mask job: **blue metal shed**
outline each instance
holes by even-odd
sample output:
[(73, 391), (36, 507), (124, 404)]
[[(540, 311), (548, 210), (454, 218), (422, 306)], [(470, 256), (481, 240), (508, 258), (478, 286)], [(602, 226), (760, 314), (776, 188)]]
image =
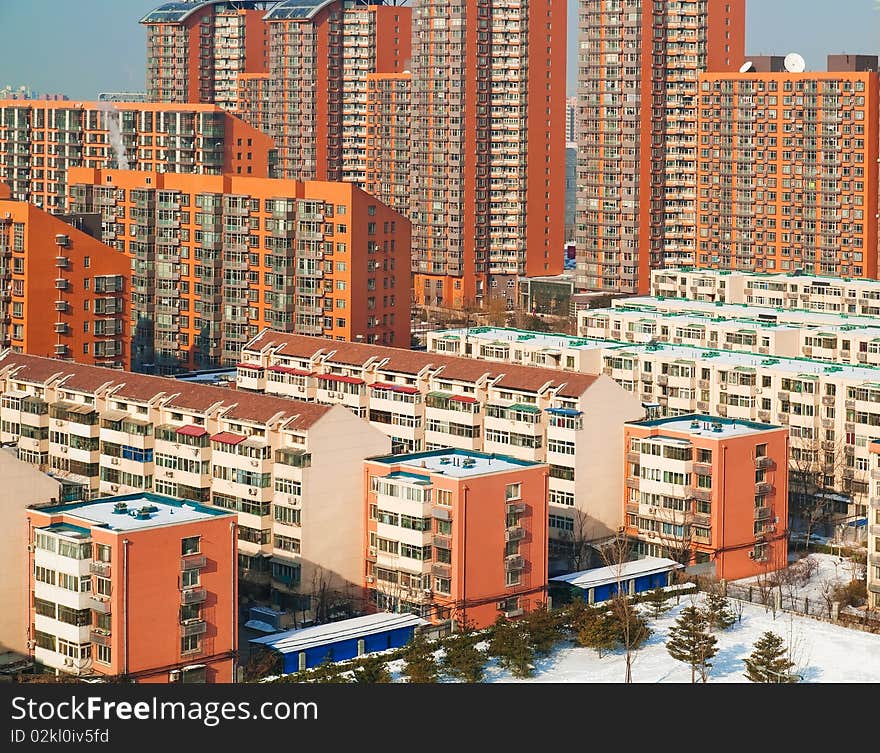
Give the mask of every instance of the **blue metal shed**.
[(670, 585), (673, 571), (684, 567), (672, 559), (647, 557), (642, 559), (615, 565), (576, 572), (549, 578), (550, 582), (577, 588), (584, 592), (584, 600), (589, 603), (599, 603), (610, 600), (617, 592), (619, 583), (621, 588), (627, 593), (631, 595)]
[(378, 613), (361, 617), (294, 630), (254, 639), (248, 642), (255, 646), (277, 651), (283, 655), (283, 673), (290, 673), (317, 666), (328, 660), (335, 662), (348, 660), (365, 654), (403, 647), (411, 640), (417, 627), (428, 624), (425, 620), (413, 614)]

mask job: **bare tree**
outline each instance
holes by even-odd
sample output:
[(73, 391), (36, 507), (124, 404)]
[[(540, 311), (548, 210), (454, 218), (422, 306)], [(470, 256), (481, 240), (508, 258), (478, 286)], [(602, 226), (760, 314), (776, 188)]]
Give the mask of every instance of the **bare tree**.
[(568, 566), (570, 570), (576, 572), (586, 569), (592, 565), (592, 561), (596, 551), (597, 542), (600, 538), (597, 534), (596, 526), (589, 514), (582, 510), (574, 508), (573, 531), (563, 533), (560, 540), (565, 546), (565, 555), (568, 560)]

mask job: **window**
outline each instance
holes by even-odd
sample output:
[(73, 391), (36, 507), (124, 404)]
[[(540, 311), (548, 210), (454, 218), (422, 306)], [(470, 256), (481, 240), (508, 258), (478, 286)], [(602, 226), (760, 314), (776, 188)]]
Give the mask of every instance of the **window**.
[(100, 544), (96, 544), (94, 548), (94, 559), (99, 562), (109, 563), (111, 560), (112, 548), (108, 545)]
[(182, 605), (180, 611), (180, 621), (185, 622), (191, 620), (198, 620), (201, 616), (201, 605), (197, 604), (193, 604), (189, 605)]
[(195, 536), (182, 539), (181, 553), (184, 555), (195, 554), (199, 552), (199, 548), (200, 536)]
[(506, 485), (506, 499), (510, 500), (521, 499), (521, 483), (515, 483)]
[(196, 569), (192, 570), (182, 571), (181, 578), (182, 587), (187, 588), (194, 587), (199, 585), (199, 570)]
[(512, 586), (519, 585), (521, 581), (521, 571), (517, 570), (513, 571), (508, 571), (506, 574), (506, 586)]
[(111, 664), (112, 655), (110, 646), (102, 645), (99, 644), (95, 646), (96, 651), (95, 660), (100, 663), (107, 664)]
[(108, 578), (100, 577), (96, 577), (96, 582), (95, 584), (96, 588), (95, 592), (99, 595), (110, 597), (111, 593), (111, 580)]
[(184, 636), (181, 640), (181, 652), (182, 654), (199, 652), (200, 648), (200, 643), (198, 634), (191, 636)]

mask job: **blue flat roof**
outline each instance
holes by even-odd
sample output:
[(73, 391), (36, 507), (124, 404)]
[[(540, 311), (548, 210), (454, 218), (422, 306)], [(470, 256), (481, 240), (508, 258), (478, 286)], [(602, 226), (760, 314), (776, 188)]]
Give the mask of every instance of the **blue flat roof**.
[[(505, 455), (455, 448), (444, 448), (435, 450), (398, 455), (386, 455), (368, 458), (371, 461), (391, 465), (400, 465), (415, 469), (416, 473), (409, 473), (406, 475), (418, 478), (418, 473), (434, 473), (456, 478), (470, 477), (543, 465), (542, 462), (523, 460)], [(464, 460), (471, 461), (466, 465), (462, 464)], [(423, 476), (424, 480), (430, 480), (429, 476)]]

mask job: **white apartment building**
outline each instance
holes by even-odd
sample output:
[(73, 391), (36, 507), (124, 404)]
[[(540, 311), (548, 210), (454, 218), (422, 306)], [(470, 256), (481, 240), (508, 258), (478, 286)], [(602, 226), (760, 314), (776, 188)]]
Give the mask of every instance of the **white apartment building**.
[(697, 301), (719, 301), (731, 304), (745, 304), (790, 309), (803, 309), (817, 312), (842, 313), (853, 315), (880, 316), (880, 281), (852, 278), (827, 277), (797, 274), (778, 274), (686, 268), (653, 271), (651, 277), (651, 295), (676, 298), (686, 298)]
[(337, 406), (327, 406), (64, 362), (6, 351), (0, 358), (0, 442), (16, 445), (18, 457), (63, 479), (81, 482), (91, 498), (148, 491), (195, 501), (238, 512), (239, 573), (251, 581), (270, 585), (279, 604), (297, 604), (292, 594), (311, 588), (312, 575), (320, 568), (332, 588), (362, 582), (362, 459), (389, 451), (391, 443), (384, 434)]
[(524, 460), (550, 463), (549, 492), (550, 538), (557, 541), (576, 536), (593, 539), (613, 532), (622, 524), (620, 504), (623, 480), (619, 468), (624, 422), (645, 415), (639, 400), (596, 372), (597, 376), (512, 365), (498, 368), (471, 358), (452, 357), (372, 345), (339, 342), (266, 330), (244, 347), (238, 370), (238, 388), (324, 403), (341, 403), (391, 437), (394, 452), (408, 452), (452, 447), (503, 454)]

